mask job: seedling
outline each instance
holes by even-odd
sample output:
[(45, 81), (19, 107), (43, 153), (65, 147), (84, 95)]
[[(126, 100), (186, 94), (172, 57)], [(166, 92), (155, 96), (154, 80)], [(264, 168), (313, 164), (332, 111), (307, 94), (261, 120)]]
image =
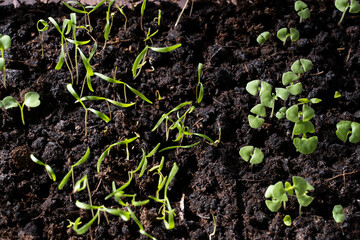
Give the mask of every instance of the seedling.
[(342, 206), (340, 205), (335, 205), (332, 212), (333, 217), (336, 223), (343, 223), (345, 219), (344, 210)]
[(286, 215), (283, 220), (284, 224), (287, 226), (291, 226), (292, 222), (291, 216), (290, 215)]
[(334, 95), (334, 98), (339, 98), (343, 95), (338, 91), (336, 91)]
[[(360, 142), (360, 124), (356, 122), (344, 121), (342, 121), (336, 124), (337, 129), (336, 134), (339, 139), (345, 143), (347, 140), (349, 135), (350, 135), (349, 140), (349, 142), (353, 143), (357, 144), (356, 143)], [(350, 129), (351, 127), (351, 131)]]
[(214, 227), (213, 226), (213, 231), (209, 236), (209, 240), (212, 240), (213, 237), (215, 237), (216, 229), (217, 224), (216, 223), (215, 217), (213, 213), (211, 213)]
[[(106, 23), (104, 31), (104, 36), (105, 42), (103, 48), (104, 49), (105, 49), (107, 41), (109, 40), (109, 34), (111, 30), (113, 22), (113, 18), (115, 14), (110, 12), (112, 4), (113, 4), (115, 0), (110, 0), (109, 2), (108, 9), (106, 13)], [(110, 19), (111, 17), (111, 21)]]
[(130, 213), (120, 209), (120, 208), (113, 209), (107, 208), (103, 205), (99, 206), (95, 206), (83, 203), (77, 200), (75, 204), (78, 208), (86, 210), (94, 210), (98, 211), (96, 213), (90, 221), (79, 228), (79, 226), (81, 223), (81, 217), (77, 218), (74, 223), (70, 221), (70, 226), (73, 226), (73, 230), (79, 235), (81, 235), (88, 231), (88, 230), (94, 222), (98, 219), (98, 225), (100, 222), (100, 213), (103, 212), (106, 219), (109, 224), (107, 213), (108, 213), (115, 216), (120, 216), (122, 220), (127, 221), (130, 219)]
[(292, 186), (289, 182), (285, 182), (285, 188), (281, 181), (274, 185), (270, 185), (267, 189), (265, 193), (265, 198), (271, 198), (271, 200), (265, 200), (266, 205), (271, 212), (277, 212), (281, 208), (282, 203), (286, 210), (286, 203), (288, 200), (287, 193), (289, 196), (293, 196), (293, 190), (295, 190), (296, 197), (298, 201), (299, 205), (299, 214), (301, 217), (301, 208), (306, 207), (313, 201), (313, 197), (307, 195), (308, 191), (314, 190), (313, 186), (310, 185), (304, 178), (296, 176), (292, 176), (293, 184)]
[(84, 105), (84, 101), (91, 100), (100, 100), (104, 101), (108, 104), (108, 108), (111, 115), (111, 113), (109, 103), (121, 107), (129, 107), (134, 105), (136, 103), (131, 103), (129, 104), (125, 103), (121, 103), (113, 100), (102, 97), (94, 96), (87, 96), (80, 98), (79, 96), (73, 88), (71, 83), (67, 84), (67, 89), (76, 100), (77, 101), (75, 103), (79, 102), (81, 104), (85, 111), (85, 137), (87, 134), (87, 121), (88, 111), (92, 112), (93, 113), (99, 117), (107, 123), (110, 121), (110, 118), (106, 115), (97, 110), (96, 110), (92, 108), (87, 108), (85, 104)]
[(138, 226), (140, 230), (139, 229), (139, 233), (152, 239), (152, 240), (156, 240), (156, 238), (147, 233), (137, 217), (135, 215), (130, 208), (131, 207), (127, 207), (128, 212), (129, 212), (131, 217), (135, 222)]
[(138, 138), (139, 138), (139, 135), (136, 136), (130, 139), (126, 139), (122, 141), (112, 144), (102, 153), (98, 160), (97, 165), (97, 172), (100, 172), (100, 167), (102, 162), (105, 158), (106, 156), (110, 154), (110, 151), (112, 147), (120, 145), (126, 145), (126, 151), (127, 155), (126, 159), (129, 160), (129, 156), (128, 144), (134, 141)]
[(96, 52), (97, 48), (97, 43), (95, 42), (88, 58), (85, 57), (85, 56), (80, 49), (79, 47), (78, 50), (80, 54), (84, 64), (86, 70), (86, 74), (82, 85), (80, 97), (82, 96), (85, 85), (85, 80), (90, 91), (94, 92), (91, 81), (91, 76), (95, 75), (90, 64), (90, 61), (93, 56)]
[(254, 164), (258, 164), (262, 162), (264, 157), (264, 155), (260, 149), (256, 147), (255, 148), (252, 146), (245, 146), (240, 149), (239, 153), (241, 157), (244, 161), (249, 162), (250, 159), (250, 163), (252, 167)]
[[(69, 8), (71, 10), (76, 13), (84, 14), (85, 16), (85, 29), (91, 32), (93, 29), (91, 25), (90, 16), (91, 13), (93, 12), (107, 1), (108, 0), (103, 0), (100, 2), (95, 6), (85, 6), (80, 3), (81, 2), (73, 1), (63, 2), (63, 4)], [(74, 4), (80, 7), (82, 9), (78, 9), (71, 6), (70, 4)], [(86, 11), (89, 9), (91, 9), (90, 11)], [(86, 28), (89, 27), (89, 29)]]
[(335, 2), (335, 6), (339, 11), (343, 12), (343, 13), (338, 24), (340, 26), (342, 21), (343, 21), (345, 14), (347, 11), (348, 9), (350, 13), (359, 13), (360, 11), (360, 4), (359, 2), (355, 0), (351, 0), (349, 4), (349, 1), (347, 0), (336, 0)]
[(54, 172), (50, 166), (37, 159), (32, 153), (30, 156), (30, 157), (32, 161), (41, 166), (44, 166), (47, 173), (51, 180), (52, 179), (55, 183), (56, 179), (56, 176)]
[(203, 84), (201, 82), (201, 75), (203, 64), (201, 63), (199, 63), (198, 68), (198, 82), (196, 88), (196, 99), (198, 103), (202, 103), (201, 102), (203, 98), (204, 91)]
[(147, 0), (143, 0), (141, 8), (141, 17), (140, 22), (141, 30), (143, 30), (143, 18), (146, 7)]
[[(44, 32), (48, 30), (49, 26), (47, 22), (45, 20), (41, 19), (37, 22), (37, 28), (39, 35), (39, 39), (40, 39), (42, 55), (42, 59), (44, 58), (44, 54), (43, 43), (42, 32)], [(40, 25), (41, 23), (42, 27), (41, 29)]]
[(4, 35), (0, 34), (0, 49), (1, 53), (0, 62), (0, 72), (2, 69), (3, 73), (3, 83), (5, 89), (6, 87), (6, 73), (5, 60), (4, 51), (10, 47), (11, 45), (11, 39), (8, 35)]
[(263, 32), (260, 34), (259, 35), (256, 40), (260, 45), (264, 44), (270, 37), (270, 32), (266, 31), (264, 32)]
[(296, 1), (294, 6), (295, 10), (300, 18), (300, 24), (304, 18), (305, 19), (306, 19), (310, 17), (310, 12), (308, 7), (307, 4), (302, 1)]
[(21, 108), (20, 109), (22, 122), (24, 126), (25, 125), (24, 114), (24, 106), (26, 106), (29, 108), (34, 108), (39, 106), (40, 105), (40, 101), (39, 99), (40, 97), (38, 93), (34, 92), (29, 92), (25, 94), (23, 104), (21, 104), (17, 101), (16, 101), (14, 97), (10, 96), (5, 97), (2, 101), (2, 105), (7, 109), (17, 107)]
[(151, 47), (147, 45), (145, 47), (140, 53), (135, 60), (132, 69), (133, 77), (134, 79), (140, 74), (142, 66), (146, 63), (146, 61), (147, 53), (149, 49), (155, 51), (155, 52), (164, 53), (172, 51), (182, 46), (180, 45), (182, 44), (178, 44), (168, 47)]
[(288, 37), (290, 37), (290, 40), (294, 42), (298, 40), (299, 38), (299, 31), (294, 28), (290, 28), (290, 29), (289, 33), (287, 28), (282, 28), (277, 32), (277, 36), (283, 43), (284, 46), (286, 42)]
[[(186, 0), (186, 1), (182, 9), (182, 10), (179, 15), (176, 22), (175, 23), (174, 28), (175, 30), (177, 26), (181, 18), (181, 17), (183, 14), (188, 4), (189, 0)], [(192, 10), (191, 11), (192, 13)]]
[(124, 7), (123, 5), (121, 8), (115, 3), (115, 5), (123, 16), (124, 16), (125, 20), (124, 27), (124, 31), (126, 31), (127, 19), (127, 18), (123, 10), (123, 6)]
[(307, 59), (299, 59), (301, 60), (297, 60), (292, 64), (291, 69), (293, 73), (298, 74), (300, 75), (306, 73), (304, 72), (308, 72), (311, 69), (313, 65), (311, 61)]

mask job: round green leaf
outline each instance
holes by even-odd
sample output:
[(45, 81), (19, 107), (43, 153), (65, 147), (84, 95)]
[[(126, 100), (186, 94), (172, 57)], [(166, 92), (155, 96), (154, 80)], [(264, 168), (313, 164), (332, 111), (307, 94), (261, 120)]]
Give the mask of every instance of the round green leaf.
[(333, 209), (332, 213), (334, 220), (338, 223), (340, 223), (344, 222), (345, 218), (344, 211), (343, 207), (340, 205), (335, 205)]
[(349, 132), (351, 126), (351, 122), (349, 121), (342, 121), (336, 124), (337, 129), (336, 134), (339, 139), (345, 143), (347, 140)]
[(315, 151), (318, 141), (318, 137), (316, 136), (314, 136), (307, 139), (294, 138), (293, 143), (297, 150), (298, 151), (303, 154), (310, 154)]
[(266, 115), (266, 111), (265, 107), (261, 104), (257, 104), (257, 105), (253, 107), (250, 111), (250, 112), (260, 116), (265, 117)]
[(264, 154), (262, 152), (259, 148), (255, 148), (254, 151), (254, 152), (250, 160), (250, 163), (253, 164), (258, 164), (262, 162), (264, 158)]
[(352, 13), (359, 13), (360, 11), (360, 6), (359, 2), (358, 2), (355, 0), (351, 0), (351, 2), (349, 12)]
[(314, 199), (313, 197), (306, 195), (300, 195), (302, 196), (297, 196), (297, 199), (300, 206), (307, 207)]
[(260, 83), (260, 80), (253, 80), (249, 82), (248, 82), (246, 86), (246, 90), (252, 95), (256, 96), (257, 92), (258, 92), (258, 88)]
[(27, 107), (32, 107), (30, 108), (38, 107), (40, 105), (40, 101), (39, 99), (40, 97), (38, 93), (34, 92), (29, 92), (25, 94), (25, 102), (24, 102)]
[(354, 143), (358, 143), (360, 140), (360, 124), (356, 122), (352, 122), (351, 125), (351, 134), (349, 138), (349, 142)]
[(301, 60), (296, 60), (291, 67), (291, 69), (294, 73), (298, 74), (302, 74), (308, 71), (312, 68), (312, 62), (310, 60), (304, 59), (299, 59)]
[(299, 79), (299, 76), (294, 73), (289, 71), (290, 72), (283, 73), (282, 78), (282, 84), (285, 86)]
[(262, 33), (257, 37), (256, 41), (260, 44), (260, 45), (264, 43), (268, 40), (270, 36), (270, 32), (267, 31)]
[(297, 30), (294, 28), (290, 28), (290, 38), (292, 42), (293, 40), (293, 42), (298, 40), (299, 39), (299, 35), (300, 35), (298, 31), (299, 30)]
[(292, 106), (286, 110), (286, 118), (291, 121), (297, 123), (295, 122), (299, 122), (298, 105), (294, 105)]
[(301, 94), (303, 88), (302, 87), (302, 83), (297, 83), (293, 85), (291, 85), (286, 87), (286, 90), (290, 92), (291, 94), (295, 96)]
[(339, 11), (344, 12), (348, 6), (348, 0), (336, 0), (335, 2), (335, 6)]
[(272, 192), (275, 185), (270, 185), (267, 189), (265, 193), (265, 198), (269, 198), (273, 197)]
[(293, 130), (293, 135), (305, 134), (310, 133), (314, 133), (315, 131), (314, 125), (309, 121), (303, 122), (305, 121), (300, 121), (296, 123), (295, 124)]
[(308, 121), (314, 117), (315, 113), (314, 109), (309, 106), (304, 104), (302, 108), (302, 114), (303, 112), (302, 120), (305, 121), (303, 122)]
[(308, 8), (306, 8), (298, 12), (298, 17), (299, 15), (302, 19), (306, 19), (310, 17), (310, 12)]
[(5, 50), (8, 49), (11, 45), (11, 38), (7, 35), (0, 35), (0, 48), (1, 50)]
[(266, 200), (265, 203), (268, 208), (271, 212), (276, 212), (280, 209), (281, 205), (282, 202), (278, 200)]
[(292, 221), (290, 215), (286, 215), (283, 220), (283, 221), (286, 226), (291, 226), (292, 222), (290, 221)]
[(308, 7), (307, 4), (302, 1), (296, 1), (294, 7), (297, 12), (304, 9)]
[(307, 59), (300, 59), (301, 64), (304, 71), (305, 72), (309, 71), (312, 67), (313, 66), (312, 61), (311, 61)]
[(6, 110), (7, 109), (17, 107), (19, 107), (19, 105), (15, 99), (11, 96), (9, 96), (5, 97), (2, 101), (2, 103)]
[(287, 89), (283, 88), (275, 88), (276, 97), (277, 96), (281, 98), (281, 99), (285, 101), (286, 100), (287, 100), (290, 94), (290, 93)]
[(281, 119), (285, 117), (286, 111), (286, 107), (284, 107), (280, 108), (280, 110), (276, 113), (276, 117), (279, 119)]
[(248, 115), (248, 119), (250, 127), (255, 129), (260, 128), (262, 124), (263, 124), (265, 120), (261, 118), (256, 117), (252, 115)]
[(278, 29), (277, 36), (281, 41), (285, 42), (287, 37), (287, 32), (288, 32), (287, 28), (281, 28), (279, 31)]
[(239, 152), (239, 154), (243, 160), (247, 162), (249, 161), (252, 154), (252, 152), (254, 148), (253, 146), (245, 146), (241, 148)]
[(2, 71), (4, 69), (5, 65), (5, 58), (0, 57), (0, 71)]

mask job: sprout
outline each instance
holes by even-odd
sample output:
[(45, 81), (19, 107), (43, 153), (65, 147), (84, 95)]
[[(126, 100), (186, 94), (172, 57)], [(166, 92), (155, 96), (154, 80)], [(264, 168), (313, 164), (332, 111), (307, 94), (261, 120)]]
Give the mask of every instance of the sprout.
[(20, 109), (22, 122), (24, 126), (25, 125), (24, 114), (23, 110), (25, 105), (26, 106), (29, 108), (34, 108), (39, 106), (40, 105), (40, 101), (39, 99), (40, 97), (38, 93), (34, 92), (29, 92), (25, 94), (23, 104), (21, 104), (17, 101), (12, 96), (8, 96), (3, 99), (2, 102), (2, 106), (4, 106), (6, 110), (7, 109), (17, 107), (21, 108)]
[(260, 34), (259, 35), (256, 40), (260, 45), (264, 44), (270, 37), (270, 32), (266, 31), (264, 32), (263, 32)]
[(343, 21), (345, 14), (349, 8), (349, 12), (352, 13), (359, 13), (360, 11), (360, 3), (355, 0), (351, 0), (350, 5), (348, 0), (336, 0), (335, 2), (335, 6), (339, 11), (343, 12), (343, 13), (339, 22), (338, 23), (339, 27), (340, 26), (342, 21)]
[(343, 223), (345, 219), (344, 210), (342, 206), (340, 205), (335, 205), (332, 212), (333, 217), (336, 223)]
[(290, 40), (294, 42), (298, 40), (299, 38), (299, 31), (294, 28), (290, 28), (290, 32), (288, 34), (288, 29), (286, 28), (282, 28), (277, 32), (277, 36), (283, 43), (283, 45), (285, 45), (287, 38), (290, 37)]
[[(45, 20), (41, 19), (37, 22), (37, 28), (39, 35), (41, 45), (42, 57), (43, 60), (44, 56), (44, 52), (43, 45), (42, 32), (47, 31), (49, 27), (48, 23)], [(41, 23), (43, 27), (41, 28), (40, 28), (39, 24), (40, 26)]]
[[(113, 22), (113, 18), (115, 13), (110, 13), (110, 11), (111, 7), (115, 0), (110, 0), (109, 2), (108, 9), (106, 13), (106, 23), (104, 31), (104, 36), (105, 42), (103, 48), (104, 49), (105, 49), (107, 41), (109, 40), (109, 33), (110, 33)], [(111, 16), (111, 20), (110, 22), (110, 18)]]
[(209, 240), (212, 240), (213, 237), (215, 237), (216, 229), (217, 224), (216, 223), (215, 217), (213, 213), (211, 213), (214, 227), (213, 230), (213, 231), (209, 236)]
[(147, 0), (143, 0), (143, 2), (141, 8), (141, 17), (140, 22), (141, 30), (143, 30), (143, 20), (144, 12), (146, 8), (146, 6)]
[(339, 98), (343, 95), (338, 91), (336, 91), (334, 95), (334, 98)]
[(308, 7), (307, 4), (302, 1), (296, 1), (294, 6), (295, 10), (300, 18), (300, 24), (304, 18), (305, 19), (306, 19), (310, 17), (310, 12)]
[(32, 153), (30, 156), (30, 157), (32, 161), (41, 166), (44, 166), (47, 173), (51, 180), (52, 179), (55, 183), (56, 179), (56, 176), (54, 172), (50, 166), (37, 159)]
[(302, 74), (308, 71), (312, 68), (313, 65), (311, 61), (306, 59), (299, 59), (301, 60), (296, 60), (291, 67), (292, 72), (296, 74)]
[[(342, 121), (336, 124), (337, 129), (336, 134), (339, 139), (345, 143), (347, 140), (350, 133), (349, 142), (353, 143), (357, 144), (356, 143), (360, 142), (360, 124), (356, 122), (344, 121)], [(351, 127), (351, 131), (350, 129)]]
[(196, 99), (199, 104), (202, 101), (204, 92), (203, 84), (201, 82), (201, 75), (203, 64), (201, 63), (199, 63), (198, 68), (198, 82), (196, 88)]
[(128, 211), (129, 212), (131, 217), (135, 222), (138, 226), (140, 230), (139, 229), (140, 234), (141, 234), (150, 238), (153, 240), (156, 240), (156, 238), (147, 233), (137, 217), (135, 215), (130, 208), (130, 207), (126, 206), (128, 207), (126, 207)]
[(124, 27), (124, 31), (126, 31), (127, 19), (127, 18), (123, 10), (123, 6), (124, 7), (123, 5), (121, 8), (115, 3), (115, 5), (123, 16), (124, 16), (125, 20)]
[(283, 220), (284, 224), (287, 226), (291, 226), (292, 222), (291, 216), (290, 215), (286, 215)]
[(301, 217), (301, 208), (306, 207), (313, 201), (313, 197), (307, 195), (308, 191), (315, 190), (304, 178), (296, 176), (292, 176), (293, 184), (292, 186), (289, 182), (285, 182), (285, 188), (281, 181), (274, 185), (270, 185), (267, 189), (265, 193), (265, 198), (271, 198), (271, 200), (266, 200), (265, 203), (269, 210), (273, 212), (277, 212), (280, 209), (282, 202), (286, 210), (286, 203), (288, 200), (287, 193), (289, 196), (293, 196), (293, 190), (295, 190), (296, 197), (298, 201), (299, 205), (299, 214)]
[(250, 159), (250, 162), (251, 166), (255, 164), (258, 164), (262, 162), (264, 157), (264, 155), (260, 149), (256, 147), (255, 148), (252, 146), (245, 146), (240, 149), (239, 154), (244, 161), (249, 162)]
[(2, 69), (3, 73), (3, 84), (6, 89), (6, 71), (5, 62), (4, 51), (10, 47), (11, 45), (11, 39), (8, 35), (4, 35), (0, 34), (0, 49), (1, 53), (0, 62), (0, 72)]

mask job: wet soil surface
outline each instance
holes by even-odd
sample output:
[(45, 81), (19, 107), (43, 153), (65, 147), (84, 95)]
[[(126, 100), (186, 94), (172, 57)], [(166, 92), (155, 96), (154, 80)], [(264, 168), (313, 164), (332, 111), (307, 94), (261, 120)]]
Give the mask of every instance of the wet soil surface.
[[(160, 142), (160, 148), (175, 145), (176, 130), (171, 130), (168, 141), (164, 122), (156, 131), (151, 131), (160, 117), (181, 103), (191, 101), (195, 109), (187, 115), (184, 122), (191, 132), (205, 134), (216, 141), (221, 127), (221, 140), (216, 148), (201, 137), (193, 135), (183, 139), (181, 145), (199, 144), (191, 148), (158, 152), (148, 159), (148, 170), (166, 157), (162, 173), (167, 176), (175, 162), (180, 169), (168, 188), (168, 197), (176, 213), (174, 230), (166, 230), (158, 212), (161, 205), (153, 200), (140, 207), (129, 206), (144, 227), (145, 231), (158, 239), (208, 239), (214, 228), (211, 212), (216, 217), (216, 233), (212, 239), (360, 239), (360, 149), (358, 144), (342, 143), (335, 135), (336, 123), (343, 120), (360, 121), (360, 14), (347, 14), (341, 26), (336, 25), (342, 14), (334, 7), (333, 1), (312, 1), (308, 3), (312, 17), (300, 23), (293, 6), (294, 1), (242, 1), (236, 6), (229, 4), (218, 5), (204, 1), (194, 3), (192, 15), (186, 10), (176, 29), (174, 25), (181, 9), (173, 3), (148, 4), (144, 16), (144, 30), (159, 31), (148, 44), (154, 46), (170, 46), (181, 42), (181, 47), (169, 53), (149, 52), (149, 60), (145, 63), (138, 77), (134, 80), (131, 71), (134, 60), (145, 46), (145, 35), (140, 26), (140, 5), (134, 10), (123, 8), (128, 20), (125, 32), (123, 15), (116, 13), (107, 46), (103, 51), (106, 6), (101, 7), (90, 15), (94, 29), (90, 35), (100, 44), (90, 63), (95, 71), (111, 77), (124, 81), (154, 102), (149, 104), (127, 90), (127, 102), (136, 102), (135, 106), (124, 108), (110, 105), (112, 120), (107, 124), (89, 111), (86, 137), (84, 122), (85, 111), (65, 87), (72, 81), (65, 65), (60, 71), (54, 69), (60, 54), (60, 33), (52, 26), (43, 34), (45, 55), (43, 60), (36, 26), (37, 20), (52, 17), (58, 22), (70, 16), (70, 11), (61, 4), (12, 7), (0, 7), (0, 33), (12, 37), (12, 46), (5, 52), (7, 71), (7, 88), (0, 86), (0, 97), (13, 96), (21, 102), (26, 91), (39, 92), (41, 103), (40, 107), (24, 110), (26, 125), (22, 125), (19, 108), (1, 109), (0, 136), (0, 239), (145, 239), (134, 220), (124, 221), (108, 214), (108, 223), (102, 214), (100, 224), (95, 222), (87, 233), (79, 237), (67, 224), (81, 216), (84, 224), (91, 220), (91, 212), (77, 208), (74, 201), (89, 202), (86, 190), (73, 194), (71, 179), (62, 191), (58, 189), (59, 183), (73, 164), (81, 158), (89, 147), (91, 152), (88, 161), (74, 169), (75, 181), (87, 174), (92, 195), (93, 206), (122, 207), (112, 198), (104, 200), (112, 191), (112, 181), (119, 187), (128, 181), (128, 172), (136, 169), (143, 155), (142, 148), (147, 154)], [(291, 139), (292, 122), (267, 117), (264, 125), (259, 129), (251, 129), (246, 116), (258, 100), (245, 91), (246, 84), (252, 79), (260, 79), (281, 88), (281, 77), (298, 58), (311, 59), (314, 67), (301, 78), (304, 89), (300, 96), (277, 102), (276, 109), (296, 103), (298, 98), (321, 98), (322, 102), (313, 106), (316, 113), (313, 121), (319, 141), (317, 149), (311, 155), (303, 155), (296, 151)], [(301, 176), (316, 188), (309, 193), (315, 200), (298, 215), (298, 202), (291, 196), (286, 211), (282, 208), (275, 214), (266, 208), (264, 194), (267, 187), (279, 181), (291, 181), (292, 176)], [(137, 172), (125, 193), (136, 194), (136, 201), (145, 200), (157, 193), (158, 175), (146, 171), (140, 179)], [(94, 76), (92, 82), (94, 94), (85, 87), (83, 95), (96, 95), (125, 103), (123, 86), (111, 84)], [(261, 148), (265, 156), (264, 162), (252, 167), (239, 157), (239, 149), (247, 144)], [(284, 45), (276, 37), (276, 31), (283, 27), (294, 27), (300, 31), (300, 39), (293, 43), (289, 41)], [(96, 166), (99, 157), (111, 144), (137, 136), (141, 137), (129, 144), (130, 160), (126, 159), (126, 145), (113, 147), (97, 173)], [(204, 99), (199, 105), (196, 101), (197, 67), (200, 62), (204, 64), (201, 80), (204, 86)], [(53, 168), (58, 179), (55, 183), (48, 177), (44, 169), (30, 160), (30, 153)], [(336, 224), (332, 217), (332, 208), (337, 204), (344, 206), (346, 217), (344, 223)], [(107, 104), (101, 101), (85, 101), (86, 105), (109, 115)], [(271, 31), (271, 38), (262, 46), (257, 45), (256, 38), (262, 31)], [(82, 83), (87, 71), (79, 60), (79, 78)], [(78, 40), (91, 39), (85, 30), (79, 29)], [(282, 220), (288, 213), (293, 220), (291, 227), (285, 226)], [(80, 47), (87, 57), (90, 52), (92, 43)], [(155, 19), (160, 8), (162, 12), (160, 27)], [(78, 13), (78, 24), (84, 24), (84, 18)], [(335, 100), (334, 91), (339, 91), (343, 96)], [(81, 84), (74, 84), (74, 89), (80, 94)], [(73, 59), (74, 49), (70, 43), (70, 54)], [(189, 106), (179, 110), (182, 115)], [(124, 202), (131, 202), (131, 198), (124, 198)], [(174, 112), (170, 118), (178, 119)]]

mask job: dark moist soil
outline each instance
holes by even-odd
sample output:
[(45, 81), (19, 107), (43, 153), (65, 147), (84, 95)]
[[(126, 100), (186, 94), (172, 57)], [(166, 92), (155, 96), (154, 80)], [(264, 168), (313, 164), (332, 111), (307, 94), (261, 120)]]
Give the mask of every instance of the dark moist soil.
[[(205, 140), (195, 136), (184, 139), (181, 145), (188, 145), (200, 141), (194, 148), (160, 152), (148, 159), (148, 169), (160, 162), (161, 156), (165, 157), (164, 175), (168, 175), (174, 162), (179, 166), (179, 170), (169, 188), (168, 194), (172, 207), (176, 209), (175, 226), (174, 230), (166, 230), (162, 221), (156, 219), (160, 204), (153, 201), (141, 207), (131, 207), (144, 226), (145, 231), (159, 239), (208, 239), (214, 227), (211, 212), (215, 215), (217, 225), (215, 239), (360, 239), (360, 149), (358, 144), (342, 143), (335, 135), (336, 123), (342, 120), (360, 121), (360, 26), (360, 14), (347, 14), (341, 26), (336, 25), (342, 14), (334, 8), (333, 0), (309, 1), (311, 18), (301, 23), (293, 8), (294, 1), (241, 1), (238, 5), (224, 4), (218, 5), (204, 1), (194, 3), (192, 17), (187, 8), (177, 28), (173, 27), (180, 10), (177, 5), (165, 2), (156, 5), (150, 1), (147, 6), (144, 19), (144, 29), (160, 30), (152, 39), (151, 46), (169, 46), (182, 42), (182, 47), (170, 53), (148, 52), (152, 62), (145, 64), (139, 76), (134, 81), (131, 71), (133, 62), (144, 46), (144, 34), (140, 27), (140, 6), (132, 10), (124, 7), (128, 20), (126, 32), (123, 27), (125, 18), (116, 13), (108, 44), (102, 52), (106, 7), (101, 7), (90, 15), (94, 28), (92, 35), (99, 43), (99, 47), (91, 62), (93, 70), (112, 77), (117, 66), (116, 78), (127, 83), (144, 94), (155, 103), (148, 104), (127, 91), (128, 101), (137, 103), (135, 107), (122, 108), (111, 105), (112, 119), (108, 124), (90, 112), (88, 118), (88, 136), (84, 135), (84, 111), (67, 90), (65, 85), (71, 81), (66, 67), (59, 71), (54, 70), (60, 51), (60, 35), (53, 26), (44, 34), (45, 59), (41, 59), (40, 43), (36, 27), (37, 20), (51, 16), (59, 22), (64, 18), (69, 18), (70, 11), (61, 4), (12, 7), (0, 7), (0, 33), (12, 37), (12, 47), (4, 53), (7, 60), (7, 88), (0, 86), (0, 97), (13, 96), (19, 100), (30, 90), (40, 93), (41, 106), (25, 111), (26, 126), (22, 125), (19, 109), (1, 110), (0, 145), (1, 196), (0, 201), (0, 239), (145, 239), (134, 221), (123, 222), (119, 217), (109, 216), (109, 224), (102, 215), (100, 225), (95, 224), (84, 236), (78, 236), (67, 224), (80, 216), (84, 224), (91, 219), (90, 211), (81, 210), (74, 205), (76, 200), (88, 203), (86, 190), (72, 195), (71, 180), (63, 190), (58, 190), (59, 183), (73, 164), (81, 158), (90, 146), (91, 154), (88, 161), (74, 170), (76, 181), (87, 173), (94, 206), (120, 207), (113, 199), (103, 200), (111, 191), (112, 180), (119, 187), (128, 180), (128, 172), (137, 168), (142, 156), (142, 148), (147, 154), (160, 142), (161, 148), (175, 144), (175, 132), (171, 131), (169, 140), (165, 141), (165, 125), (151, 133), (151, 129), (162, 115), (181, 103), (191, 100), (196, 108), (184, 121), (191, 131), (204, 134), (216, 140), (221, 126), (221, 143), (216, 147), (208, 144)], [(305, 89), (299, 97), (320, 98), (322, 102), (313, 106), (316, 112), (313, 121), (319, 141), (316, 151), (308, 156), (297, 152), (291, 141), (292, 122), (266, 118), (266, 123), (259, 129), (251, 129), (246, 117), (258, 100), (246, 92), (245, 87), (250, 80), (260, 79), (280, 88), (282, 73), (289, 71), (292, 63), (299, 58), (310, 59), (315, 66), (300, 79)], [(315, 190), (309, 193), (315, 200), (298, 215), (298, 204), (295, 198), (290, 198), (287, 209), (272, 213), (266, 208), (264, 194), (267, 187), (279, 181), (291, 181), (292, 176), (301, 176), (314, 186)], [(156, 193), (158, 176), (148, 172), (139, 179), (137, 173), (125, 193), (137, 195), (136, 200), (144, 200)], [(124, 102), (123, 88), (93, 77), (92, 81), (95, 93), (85, 89), (84, 95), (96, 95)], [(238, 150), (247, 144), (261, 148), (265, 155), (264, 162), (251, 168), (250, 164), (240, 159)], [(141, 137), (129, 145), (131, 160), (126, 160), (125, 146), (114, 147), (101, 165), (101, 173), (96, 173), (96, 164), (99, 157), (108, 146), (120, 140), (134, 137), (137, 132)], [(283, 27), (294, 27), (300, 31), (300, 40), (283, 44), (276, 38), (276, 31)], [(202, 81), (204, 85), (204, 100), (199, 104), (195, 101), (198, 62), (204, 63)], [(30, 153), (51, 166), (56, 173), (57, 181), (53, 183), (43, 168), (30, 160)], [(337, 224), (332, 218), (332, 208), (338, 203), (344, 207), (346, 216), (344, 224)], [(265, 30), (273, 34), (269, 41), (262, 46), (257, 45), (256, 36)], [(87, 101), (87, 105), (107, 114), (107, 104), (97, 101)], [(296, 103), (298, 97), (292, 97), (288, 102), (277, 102), (276, 109)], [(282, 221), (286, 214), (292, 215), (293, 225), (286, 227)], [(84, 30), (79, 30), (78, 40), (91, 39)], [(163, 10), (160, 27), (154, 20), (159, 9)], [(86, 69), (80, 64), (80, 80), (84, 79)], [(88, 57), (91, 45), (80, 47)], [(334, 100), (334, 91), (339, 91), (343, 97)], [(78, 22), (84, 25), (84, 19), (78, 13)], [(75, 90), (80, 94), (80, 85), (75, 85)], [(157, 101), (157, 90), (163, 99)]]

